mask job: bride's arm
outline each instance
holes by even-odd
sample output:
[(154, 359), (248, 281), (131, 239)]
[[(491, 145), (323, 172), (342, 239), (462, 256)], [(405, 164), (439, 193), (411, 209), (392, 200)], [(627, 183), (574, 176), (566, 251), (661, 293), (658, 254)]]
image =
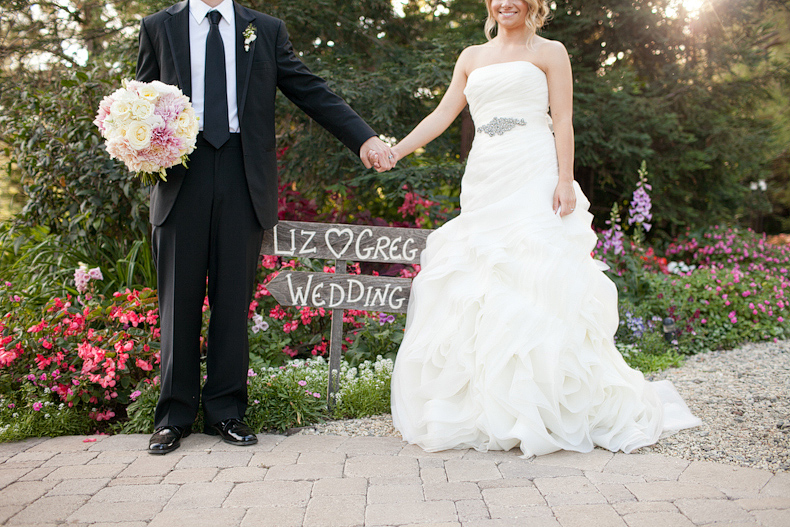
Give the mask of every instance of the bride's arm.
[(576, 205), (576, 196), (573, 188), (574, 142), (574, 135), (572, 119), (573, 91), (573, 81), (570, 61), (565, 47), (560, 42), (551, 42), (546, 55), (548, 64), (547, 71), (550, 110), (553, 124), (559, 171), (559, 181), (554, 196), (553, 208), (555, 212), (561, 206), (563, 216), (571, 213)]
[(468, 54), (464, 49), (455, 65), (452, 80), (444, 96), (435, 110), (421, 121), (405, 138), (391, 149), (396, 157), (396, 161), (410, 154), (417, 149), (429, 143), (447, 129), (467, 104), (466, 98), (463, 92), (466, 85), (468, 73), (467, 69), (469, 61)]

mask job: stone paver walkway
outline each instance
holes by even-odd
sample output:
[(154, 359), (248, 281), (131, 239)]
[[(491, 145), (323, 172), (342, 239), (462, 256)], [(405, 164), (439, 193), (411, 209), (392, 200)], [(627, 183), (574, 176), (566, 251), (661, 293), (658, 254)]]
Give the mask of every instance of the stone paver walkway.
[(80, 525), (130, 527), (188, 526), (354, 527), (359, 526), (505, 527), (594, 527), (598, 526), (659, 527), (724, 525), (790, 527), (790, 473), (741, 468), (706, 462), (693, 462), (652, 454), (613, 454), (599, 449), (587, 454), (562, 452), (525, 461), (515, 453), (459, 451), (430, 454), (393, 438), (365, 437), (261, 435), (259, 445), (244, 448), (227, 445), (212, 437), (196, 433), (183, 441), (180, 449), (163, 457), (146, 454), (147, 436), (60, 437), (0, 445), (0, 523), (11, 525)]

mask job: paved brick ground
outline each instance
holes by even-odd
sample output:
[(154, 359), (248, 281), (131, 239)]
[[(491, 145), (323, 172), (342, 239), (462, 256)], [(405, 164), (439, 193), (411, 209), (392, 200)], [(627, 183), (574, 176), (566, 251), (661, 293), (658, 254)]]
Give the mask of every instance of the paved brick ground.
[(261, 435), (259, 445), (243, 448), (226, 445), (214, 438), (197, 433), (184, 440), (180, 449), (163, 457), (145, 453), (148, 436), (134, 435), (89, 438), (73, 436), (0, 445), (0, 523), (10, 525), (78, 525), (130, 527), (188, 526), (355, 527), (359, 526), (488, 527), (593, 527), (790, 526), (790, 475), (704, 462), (692, 462), (651, 454), (613, 454), (599, 449), (587, 454), (562, 452), (529, 460), (519, 458), (516, 452), (481, 453), (465, 450), (430, 454), (393, 438)]

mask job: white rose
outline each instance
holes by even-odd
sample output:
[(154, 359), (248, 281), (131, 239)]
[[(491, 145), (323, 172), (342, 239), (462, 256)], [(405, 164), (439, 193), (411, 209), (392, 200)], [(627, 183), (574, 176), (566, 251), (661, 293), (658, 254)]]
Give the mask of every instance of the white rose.
[(147, 101), (153, 102), (159, 97), (159, 93), (155, 87), (150, 85), (142, 85), (137, 90), (139, 97)]
[(131, 103), (131, 114), (135, 119), (140, 120), (145, 120), (152, 116), (154, 112), (154, 105), (148, 101), (141, 99), (139, 99)]
[(166, 84), (160, 81), (151, 81), (151, 86), (158, 91), (159, 94), (164, 94), (169, 93), (176, 94), (180, 94), (181, 90), (177, 87), (172, 85)]
[(117, 138), (125, 138), (127, 134), (129, 123), (113, 123), (113, 126), (107, 128), (106, 132), (105, 137), (109, 140)]
[(127, 127), (125, 136), (129, 142), (131, 147), (138, 151), (146, 148), (150, 145), (152, 132), (152, 128), (146, 122), (133, 122)]
[(115, 100), (112, 104), (110, 108), (110, 115), (113, 119), (118, 120), (124, 120), (128, 118), (130, 114), (131, 110), (131, 105), (127, 101), (121, 100)]
[(194, 112), (190, 110), (186, 110), (179, 115), (175, 123), (177, 136), (185, 138), (190, 137), (196, 129), (196, 121)]

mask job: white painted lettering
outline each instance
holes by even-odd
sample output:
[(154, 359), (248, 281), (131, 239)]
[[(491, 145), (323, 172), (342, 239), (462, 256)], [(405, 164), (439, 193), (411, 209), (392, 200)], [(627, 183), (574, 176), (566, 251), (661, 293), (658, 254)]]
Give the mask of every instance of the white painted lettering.
[[(275, 255), (282, 255), (293, 256), (294, 252), (293, 243), (290, 250), (280, 250), (278, 242), (278, 227), (276, 224), (273, 229), (273, 235), (274, 249)], [(293, 235), (293, 229), (292, 231)]]
[(316, 231), (308, 231), (302, 230), (300, 235), (304, 236), (307, 235), (308, 237), (301, 248), (298, 254), (308, 254), (317, 252), (317, 248), (315, 247), (308, 249), (308, 246), (313, 239), (316, 234)]
[(397, 251), (398, 243), (402, 239), (399, 235), (397, 238), (393, 239), (390, 245), (389, 254), (389, 256), (390, 260), (394, 260), (398, 258)]
[[(348, 279), (348, 284), (347, 303), (354, 303), (360, 301), (363, 297), (365, 293), (365, 288), (364, 284), (360, 281), (355, 279)], [(359, 296), (353, 299), (353, 289), (356, 285), (359, 289)]]
[(388, 261), (388, 257), (385, 251), (384, 251), (391, 243), (389, 238), (385, 236), (381, 236), (377, 241), (374, 253), (374, 258), (378, 258), (379, 251), (381, 254), (381, 256), (384, 261)]
[[(329, 307), (334, 308), (340, 305), (344, 300), (345, 292), (342, 286), (338, 284), (334, 283), (330, 283), (330, 294)], [(339, 296), (338, 300), (335, 302), (335, 291), (337, 291)]]
[(387, 284), (383, 291), (381, 288), (376, 288), (373, 294), (372, 305), (377, 306), (383, 306), (386, 304), (386, 300), (388, 293), (391, 284)]
[(401, 297), (399, 298), (395, 298), (396, 292), (402, 291), (404, 289), (400, 286), (396, 286), (398, 287), (393, 288), (390, 294), (389, 299), (389, 306), (393, 309), (397, 310), (401, 308), (406, 298)]
[(313, 289), (311, 297), (312, 305), (315, 307), (322, 307), (327, 303), (321, 299), (321, 295), (319, 290), (324, 287), (325, 283), (320, 283)]
[(305, 289), (298, 287), (295, 293), (292, 281), (292, 274), (289, 273), (286, 277), (288, 284), (291, 297), (291, 302), (295, 305), (303, 306), (308, 305), (307, 299), (311, 286), (313, 275), (308, 275), (308, 281)]
[(363, 253), (360, 247), (362, 241), (365, 236), (372, 237), (374, 232), (369, 228), (365, 228), (359, 235), (356, 242), (356, 255), (358, 259), (362, 260), (366, 260), (371, 257), (373, 249), (369, 247), (365, 249)]
[(365, 302), (364, 306), (366, 307), (370, 307), (371, 306), (370, 299), (373, 288), (368, 288)]
[(408, 238), (405, 242), (403, 246), (403, 258), (409, 262), (413, 262), (416, 256), (420, 251), (416, 248), (409, 251), (408, 252), (407, 248), (410, 243), (414, 243), (414, 239)]

